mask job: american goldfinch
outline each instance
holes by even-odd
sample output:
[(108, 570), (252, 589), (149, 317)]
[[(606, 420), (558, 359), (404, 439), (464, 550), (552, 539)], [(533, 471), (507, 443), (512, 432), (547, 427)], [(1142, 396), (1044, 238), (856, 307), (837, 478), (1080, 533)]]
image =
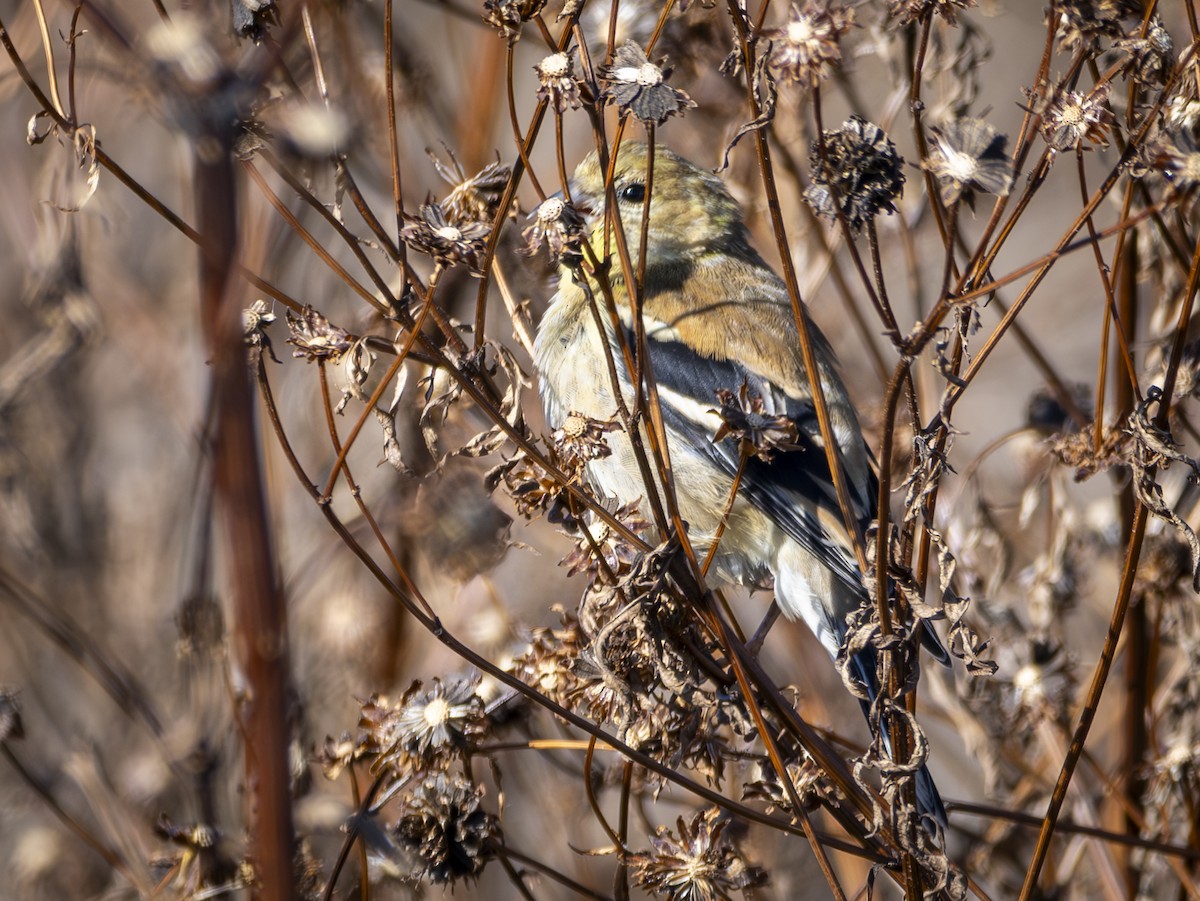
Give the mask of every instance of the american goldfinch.
[[(668, 443), (679, 511), (698, 554), (706, 552), (716, 536), (742, 456), (735, 441), (715, 439), (723, 421), (715, 411), (720, 390), (759, 396), (765, 417), (785, 416), (794, 426), (793, 449), (777, 451), (769, 461), (750, 456), (710, 571), (726, 582), (755, 586), (773, 578), (776, 602), (786, 617), (803, 620), (834, 658), (847, 633), (846, 618), (867, 595), (831, 478), (792, 309), (784, 283), (752, 248), (739, 206), (718, 178), (660, 146), (654, 148), (652, 196), (649, 206), (642, 319)], [(604, 346), (609, 345), (626, 404), (632, 409), (636, 393), (602, 296), (594, 290), (606, 333), (602, 338), (585, 292), (564, 267), (557, 292), (539, 326), (534, 348), (542, 401), (550, 427), (559, 427), (571, 412), (606, 420), (618, 410)], [(853, 405), (825, 337), (810, 323), (823, 389), (855, 517), (863, 530), (876, 516), (877, 481)], [(639, 257), (649, 152), (647, 144), (622, 143), (618, 150), (612, 183), (633, 265)], [(587, 474), (599, 497), (626, 504), (648, 495), (629, 438), (619, 431), (607, 436), (612, 455), (590, 461)], [(592, 211), (590, 243), (600, 257), (604, 247), (605, 173), (595, 152), (579, 165), (569, 190), (576, 207)], [(630, 297), (619, 262), (610, 267), (613, 299), (630, 347), (635, 346)], [(917, 774), (918, 809), (945, 824), (945, 810), (927, 770)], [(851, 669), (873, 698), (879, 687), (871, 652), (859, 652), (851, 661)], [(945, 663), (948, 655), (927, 629), (931, 651)]]

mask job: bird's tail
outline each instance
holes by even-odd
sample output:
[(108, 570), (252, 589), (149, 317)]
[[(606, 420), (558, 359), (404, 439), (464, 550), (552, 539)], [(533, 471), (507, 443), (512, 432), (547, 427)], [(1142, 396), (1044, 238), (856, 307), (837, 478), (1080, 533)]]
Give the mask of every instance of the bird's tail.
[[(932, 834), (936, 831), (926, 818), (931, 818), (944, 830), (948, 824), (948, 816), (939, 792), (926, 766), (923, 763), (914, 775), (916, 802), (917, 809), (927, 830)], [(870, 724), (870, 710), (872, 702), (878, 697), (880, 690), (874, 658), (870, 652), (860, 651), (851, 658), (850, 667), (852, 674), (867, 690), (871, 701), (860, 701), (864, 714)], [(882, 737), (888, 753), (892, 753), (890, 738), (885, 730)]]

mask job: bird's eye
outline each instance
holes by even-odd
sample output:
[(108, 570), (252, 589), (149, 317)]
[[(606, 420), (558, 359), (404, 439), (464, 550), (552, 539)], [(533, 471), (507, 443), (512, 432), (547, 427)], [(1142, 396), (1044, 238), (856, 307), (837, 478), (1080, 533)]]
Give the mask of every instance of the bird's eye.
[(643, 201), (645, 197), (645, 185), (636, 182), (627, 185), (620, 190), (619, 195), (620, 199), (628, 202), (639, 203)]

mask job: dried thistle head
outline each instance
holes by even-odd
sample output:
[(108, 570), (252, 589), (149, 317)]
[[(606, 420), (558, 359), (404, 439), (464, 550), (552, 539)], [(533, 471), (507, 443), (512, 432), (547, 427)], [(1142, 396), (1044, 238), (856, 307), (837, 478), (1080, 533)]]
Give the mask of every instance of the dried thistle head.
[(487, 497), (476, 471), (465, 467), (443, 471), (439, 476), (426, 479), (420, 488), (416, 500), (405, 519), (404, 532), (416, 540), (420, 549), (440, 573), (463, 584), (496, 566), (509, 550), (512, 518)]
[(1179, 189), (1184, 190), (1200, 184), (1200, 143), (1192, 130), (1174, 129), (1167, 131), (1162, 131), (1146, 146), (1146, 155), (1153, 167), (1161, 172), (1165, 178)]
[(401, 228), (401, 238), (408, 246), (433, 258), (439, 265), (448, 266), (463, 264), (475, 275), (480, 275), (486, 240), (490, 232), (490, 225), (479, 221), (464, 221), (452, 222), (441, 205), (434, 203), (421, 204), (418, 216), (406, 216), (407, 223)]
[(486, 22), (499, 30), (502, 37), (512, 43), (519, 40), (524, 23), (532, 19), (542, 11), (546, 4), (546, 0), (484, 0), (483, 17)]
[(574, 671), (575, 665), (587, 641), (580, 628), (578, 619), (559, 610), (562, 620), (561, 628), (539, 628), (531, 630), (528, 648), (513, 658), (508, 671), (547, 697), (563, 706), (570, 707), (574, 694), (579, 690), (579, 681)]
[(689, 823), (680, 816), (677, 821), (678, 835), (661, 825), (650, 839), (652, 850), (629, 855), (628, 862), (638, 886), (653, 893), (678, 901), (730, 901), (732, 893), (765, 883), (765, 874), (756, 868), (749, 866), (724, 834), (729, 821), (716, 806), (695, 815)]
[(1141, 17), (1140, 0), (1061, 0), (1054, 8), (1058, 15), (1057, 29), (1061, 50), (1072, 53), (1081, 48), (1086, 54), (1093, 55), (1102, 49), (1101, 44), (1104, 40), (1115, 40), (1126, 36), (1121, 20), (1135, 16)]
[(389, 767), (403, 771), (437, 764), (464, 751), (486, 731), (482, 700), (478, 696), (479, 675), (475, 674), (444, 682), (436, 676), (427, 690), (418, 679), (395, 703), (385, 696), (373, 695), (362, 707), (360, 727), (366, 730), (368, 748), (377, 754), (376, 768)]
[(464, 878), (476, 878), (492, 856), (491, 846), (498, 834), (497, 818), (482, 809), (483, 788), (474, 786), (460, 777), (437, 773), (425, 780), (405, 802), (405, 813), (394, 826), (393, 833), (397, 843), (415, 857), (415, 875), (437, 885), (452, 884)]
[(1164, 85), (1173, 63), (1173, 40), (1157, 14), (1149, 21), (1144, 37), (1137, 26), (1129, 36), (1113, 41), (1112, 52), (1127, 55), (1136, 82), (1148, 87), (1160, 87)]
[[(568, 577), (585, 571), (591, 580), (600, 576), (601, 566), (597, 556), (604, 561), (610, 571), (619, 576), (631, 570), (641, 554), (641, 550), (621, 533), (602, 521), (595, 519), (580, 526), (589, 533), (578, 537), (574, 548), (559, 564), (568, 568)], [(640, 515), (640, 498), (617, 509), (613, 516), (635, 535), (639, 535), (649, 530), (651, 524)], [(593, 553), (593, 543), (596, 549)]]
[(803, 196), (817, 214), (836, 221), (839, 208), (852, 228), (857, 230), (881, 211), (895, 212), (894, 201), (902, 192), (905, 181), (903, 170), (904, 161), (881, 128), (857, 116), (852, 116), (838, 130), (824, 132), (824, 155), (818, 142), (813, 142), (809, 155), (813, 182)]
[(539, 81), (538, 98), (547, 101), (558, 115), (562, 115), (568, 108), (577, 109), (582, 105), (579, 90), (579, 83), (575, 75), (573, 57), (567, 53), (559, 52), (543, 58), (534, 68)]
[(665, 82), (673, 70), (664, 67), (665, 59), (656, 64), (650, 61), (641, 46), (632, 41), (627, 41), (616, 50), (610, 65), (600, 67), (599, 76), (607, 85), (606, 96), (616, 103), (620, 112), (630, 114), (645, 124), (662, 125), (669, 117), (682, 114), (696, 105), (684, 91), (673, 87)]
[(327, 736), (316, 755), (316, 761), (321, 767), (326, 779), (336, 780), (343, 771), (358, 761), (372, 756), (366, 736), (353, 737), (348, 731), (343, 731), (339, 737)]
[(1109, 129), (1114, 125), (1114, 118), (1108, 103), (1110, 87), (1107, 83), (1086, 94), (1078, 91), (1060, 91), (1042, 109), (1041, 133), (1049, 145), (1056, 151), (1072, 150), (1086, 143), (1098, 146), (1107, 146)]
[(767, 462), (772, 460), (776, 451), (797, 450), (798, 431), (795, 422), (786, 415), (776, 415), (766, 412), (764, 400), (761, 395), (750, 391), (748, 381), (744, 381), (736, 395), (727, 389), (718, 389), (716, 393), (720, 406), (720, 410), (709, 410), (721, 417), (722, 423), (712, 440), (715, 444), (730, 436), (738, 442), (740, 453), (748, 457), (754, 456)]
[(267, 302), (260, 298), (254, 301), (250, 307), (243, 310), (242, 318), (243, 324), (243, 340), (249, 349), (248, 354), (250, 362), (255, 365), (264, 350), (276, 363), (280, 362), (275, 354), (266, 328), (276, 320), (276, 316)]
[[(800, 752), (800, 759), (788, 761), (785, 765), (786, 772), (799, 800), (807, 811), (817, 809), (821, 797), (830, 798), (834, 797), (834, 789), (826, 774), (807, 754)], [(743, 800), (756, 800), (764, 803), (768, 812), (775, 810), (790, 812), (793, 807), (792, 797), (780, 780), (779, 775), (768, 761), (763, 761), (761, 778), (744, 785)]]
[(591, 461), (608, 457), (612, 452), (604, 437), (606, 433), (618, 430), (622, 427), (615, 419), (598, 420), (571, 410), (561, 426), (550, 436), (556, 451), (556, 457), (565, 472), (575, 480), (581, 479), (587, 464)]
[(959, 11), (976, 7), (976, 0), (890, 0), (890, 12), (902, 26), (929, 16), (937, 16), (943, 18), (949, 25), (956, 25)]
[(535, 519), (547, 514), (550, 522), (561, 522), (570, 527), (574, 527), (577, 521), (569, 512), (567, 500), (568, 496), (560, 479), (550, 473), (522, 451), (512, 459), (501, 464), (489, 472), (485, 478), (485, 485), (493, 492), (501, 483), (514, 503), (519, 514), (528, 519)]
[(777, 76), (802, 85), (816, 86), (842, 58), (839, 40), (849, 29), (854, 19), (852, 11), (836, 4), (826, 4), (809, 0), (801, 7), (793, 4), (787, 23), (783, 27), (763, 30), (763, 37), (772, 41), (768, 65)]
[(450, 220), (457, 222), (489, 222), (494, 218), (503, 194), (511, 177), (512, 168), (498, 160), (489, 164), (472, 176), (467, 177), (464, 169), (453, 153), (447, 149), (450, 160), (449, 166), (430, 151), (428, 154), (440, 176), (451, 186), (451, 191), (439, 204)]
[(1011, 189), (1014, 181), (1011, 159), (1004, 153), (1008, 138), (982, 119), (963, 118), (930, 128), (934, 138), (929, 149), (929, 155), (922, 163), (922, 167), (933, 174), (941, 184), (941, 199), (949, 206), (962, 198), (971, 205), (975, 191), (1006, 196)]
[(529, 217), (534, 222), (521, 233), (526, 244), (522, 251), (532, 257), (544, 244), (547, 248), (552, 262), (568, 266), (576, 265), (582, 258), (581, 249), (584, 218), (574, 206), (556, 197), (551, 197), (541, 203)]
[(295, 346), (292, 357), (303, 358), (310, 362), (318, 360), (338, 360), (355, 345), (355, 339), (349, 332), (332, 324), (325, 316), (310, 305), (306, 306), (299, 317), (287, 313), (287, 323), (291, 337), (286, 342)]

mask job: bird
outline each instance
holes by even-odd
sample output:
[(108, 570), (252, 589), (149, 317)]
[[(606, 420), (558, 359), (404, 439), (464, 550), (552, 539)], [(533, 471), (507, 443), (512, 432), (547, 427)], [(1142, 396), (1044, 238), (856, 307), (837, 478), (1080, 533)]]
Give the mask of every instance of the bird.
[[(612, 168), (612, 188), (631, 261), (640, 259), (647, 190), (651, 193), (645, 230), (645, 270), (641, 293), (641, 319), (671, 461), (678, 509), (698, 554), (706, 553), (717, 536), (736, 473), (743, 468), (737, 494), (709, 570), (720, 582), (754, 586), (773, 579), (775, 601), (786, 618), (803, 621), (835, 660), (847, 633), (846, 617), (868, 597), (829, 469), (787, 285), (752, 247), (741, 207), (718, 177), (661, 145), (654, 145), (652, 177), (648, 185), (651, 146), (627, 140), (619, 145)], [(609, 420), (618, 409), (608, 361), (607, 344), (626, 406), (632, 409), (637, 392), (619, 343), (618, 327), (635, 348), (634, 310), (621, 265), (608, 270), (619, 326), (614, 323), (598, 290), (585, 291), (571, 267), (561, 266), (558, 288), (540, 321), (533, 350), (547, 425), (557, 429), (570, 414)], [(829, 342), (810, 318), (809, 331), (851, 509), (861, 531), (876, 517), (878, 484), (872, 457)], [(778, 451), (769, 460), (743, 455), (734, 441), (714, 439), (723, 421), (715, 409), (719, 390), (759, 397), (764, 416), (784, 417), (794, 425), (794, 449)], [(648, 494), (629, 436), (616, 432), (607, 436), (611, 454), (589, 461), (586, 478), (599, 497), (626, 505)], [(567, 187), (572, 205), (585, 214), (584, 236), (600, 258), (604, 249), (606, 172), (595, 150), (582, 160)], [(946, 827), (946, 811), (928, 770), (922, 766), (915, 778), (918, 811)], [(880, 689), (872, 650), (852, 654), (849, 667), (873, 701)], [(948, 653), (928, 627), (922, 639), (936, 660), (948, 664)], [(592, 311), (589, 293), (600, 307), (603, 336)]]

